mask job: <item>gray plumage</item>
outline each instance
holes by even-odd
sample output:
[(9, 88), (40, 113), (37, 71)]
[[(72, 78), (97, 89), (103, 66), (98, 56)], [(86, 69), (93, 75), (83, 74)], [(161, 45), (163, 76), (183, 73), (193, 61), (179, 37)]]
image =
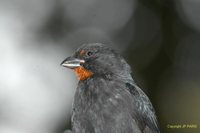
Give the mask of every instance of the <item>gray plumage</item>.
[[(79, 81), (77, 89), (74, 98), (73, 108), (72, 123), (72, 132), (75, 133), (159, 133), (158, 123), (156, 118), (154, 109), (150, 101), (143, 91), (138, 87), (134, 81), (131, 76), (131, 71), (130, 67), (122, 57), (117, 53), (111, 49), (99, 43), (93, 44), (86, 44), (77, 50), (73, 57), (86, 60), (86, 61), (82, 66), (88, 70), (92, 71), (94, 74), (93, 76), (83, 81)], [(80, 55), (80, 50), (90, 51), (92, 52), (92, 56), (87, 55), (83, 56)]]

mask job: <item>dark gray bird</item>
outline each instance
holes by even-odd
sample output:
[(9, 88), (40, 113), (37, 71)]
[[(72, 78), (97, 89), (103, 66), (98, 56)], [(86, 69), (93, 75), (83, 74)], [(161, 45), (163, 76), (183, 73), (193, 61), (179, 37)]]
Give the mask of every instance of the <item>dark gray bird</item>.
[(133, 79), (131, 75), (131, 71), (130, 67), (124, 59), (118, 53), (102, 44), (98, 43), (93, 43), (91, 44), (84, 44), (76, 51), (74, 55), (65, 59), (61, 64), (63, 66), (74, 70), (79, 77), (79, 81), (77, 89), (74, 97), (72, 121), (72, 133), (160, 133), (154, 109), (150, 101), (143, 91), (137, 86)]

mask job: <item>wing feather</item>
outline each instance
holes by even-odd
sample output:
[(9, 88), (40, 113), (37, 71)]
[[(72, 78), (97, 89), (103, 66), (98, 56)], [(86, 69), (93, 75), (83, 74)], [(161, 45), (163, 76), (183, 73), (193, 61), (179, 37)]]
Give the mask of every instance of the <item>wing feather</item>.
[(136, 107), (134, 109), (134, 116), (138, 121), (139, 126), (145, 133), (145, 130), (149, 129), (153, 132), (156, 133), (160, 133), (158, 124), (154, 109), (149, 99), (146, 95), (138, 86), (134, 84), (126, 83), (126, 85), (129, 91), (132, 95), (133, 96)]

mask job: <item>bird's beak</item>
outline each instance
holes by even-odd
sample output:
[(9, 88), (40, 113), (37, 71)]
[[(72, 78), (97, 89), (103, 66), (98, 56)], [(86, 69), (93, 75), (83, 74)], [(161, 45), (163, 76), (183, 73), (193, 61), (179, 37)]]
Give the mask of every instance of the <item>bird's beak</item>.
[(67, 58), (63, 61), (62, 61), (61, 65), (68, 68), (73, 69), (81, 66), (81, 64), (85, 63), (85, 60), (78, 59), (73, 57), (69, 57)]

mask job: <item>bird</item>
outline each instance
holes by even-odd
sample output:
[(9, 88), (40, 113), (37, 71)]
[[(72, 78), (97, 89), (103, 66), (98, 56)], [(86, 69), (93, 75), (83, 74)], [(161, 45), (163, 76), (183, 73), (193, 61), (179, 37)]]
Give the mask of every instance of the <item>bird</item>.
[(79, 80), (74, 97), (71, 121), (72, 125), (72, 130), (67, 130), (66, 133), (160, 133), (160, 130), (157, 118), (152, 104), (146, 94), (140, 88), (133, 79), (132, 74), (131, 67), (120, 54), (111, 48), (107, 45), (100, 43), (87, 43), (80, 46), (75, 52), (72, 56), (66, 58), (61, 64), (62, 66), (73, 70), (76, 74)]

